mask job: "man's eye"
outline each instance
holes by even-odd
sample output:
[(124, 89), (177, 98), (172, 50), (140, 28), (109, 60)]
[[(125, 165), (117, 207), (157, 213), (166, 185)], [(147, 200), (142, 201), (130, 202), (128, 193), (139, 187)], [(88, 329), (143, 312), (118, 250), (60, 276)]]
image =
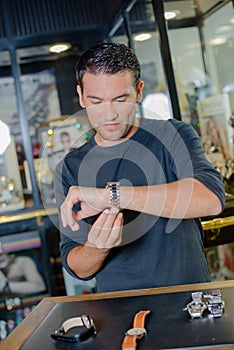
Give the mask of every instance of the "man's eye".
[(100, 104), (102, 102), (98, 100), (92, 100), (91, 103), (95, 105)]
[(119, 98), (121, 99), (117, 99), (116, 102), (126, 102), (126, 98)]

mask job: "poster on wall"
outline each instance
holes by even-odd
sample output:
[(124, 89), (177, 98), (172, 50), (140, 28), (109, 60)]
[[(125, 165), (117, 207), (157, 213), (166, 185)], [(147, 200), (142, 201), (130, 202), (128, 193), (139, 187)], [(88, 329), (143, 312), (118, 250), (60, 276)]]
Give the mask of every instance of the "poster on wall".
[(210, 97), (206, 98), (202, 100), (197, 101), (198, 112), (200, 125), (202, 142), (208, 157), (212, 163), (221, 163), (225, 161), (233, 156), (233, 130), (230, 124), (231, 111), (228, 94), (220, 94)]

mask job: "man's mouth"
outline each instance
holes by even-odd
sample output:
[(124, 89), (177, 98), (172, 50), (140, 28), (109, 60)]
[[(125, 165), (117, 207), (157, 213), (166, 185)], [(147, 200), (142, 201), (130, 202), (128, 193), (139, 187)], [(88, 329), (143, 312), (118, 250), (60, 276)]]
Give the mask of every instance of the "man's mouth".
[(114, 130), (118, 128), (120, 124), (121, 123), (105, 123), (101, 125), (101, 126), (107, 130)]

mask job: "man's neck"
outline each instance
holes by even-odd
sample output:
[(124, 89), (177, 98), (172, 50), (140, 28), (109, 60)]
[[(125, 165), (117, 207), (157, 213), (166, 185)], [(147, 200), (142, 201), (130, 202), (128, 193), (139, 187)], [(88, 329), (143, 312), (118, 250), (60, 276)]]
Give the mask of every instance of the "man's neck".
[(138, 129), (140, 125), (141, 121), (141, 119), (140, 117), (136, 117), (133, 124), (130, 129), (129, 127), (128, 133), (124, 136), (116, 140), (106, 140), (101, 137), (97, 132), (95, 136), (94, 136), (96, 143), (100, 146), (104, 147), (108, 147), (116, 145), (121, 143), (124, 142), (132, 137)]

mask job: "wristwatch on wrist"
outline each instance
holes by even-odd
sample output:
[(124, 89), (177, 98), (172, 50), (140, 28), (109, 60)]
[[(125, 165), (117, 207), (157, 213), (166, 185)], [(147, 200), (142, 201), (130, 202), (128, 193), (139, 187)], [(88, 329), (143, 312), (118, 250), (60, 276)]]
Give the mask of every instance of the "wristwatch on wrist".
[(145, 327), (144, 327), (146, 315), (150, 313), (150, 310), (144, 310), (137, 313), (134, 318), (133, 327), (126, 332), (124, 339), (122, 343), (122, 350), (135, 350), (137, 346), (137, 340), (139, 340), (144, 337), (145, 334), (147, 333)]
[(106, 186), (106, 188), (109, 188), (110, 202), (110, 208), (115, 207), (120, 208), (120, 183), (118, 182), (108, 182)]
[[(51, 337), (55, 340), (65, 342), (81, 342), (86, 340), (90, 337), (96, 334), (96, 328), (92, 319), (87, 315), (83, 315), (81, 316), (67, 319), (60, 327), (51, 334)], [(74, 334), (68, 333), (66, 332), (75, 327), (85, 327), (86, 329), (79, 333)]]

